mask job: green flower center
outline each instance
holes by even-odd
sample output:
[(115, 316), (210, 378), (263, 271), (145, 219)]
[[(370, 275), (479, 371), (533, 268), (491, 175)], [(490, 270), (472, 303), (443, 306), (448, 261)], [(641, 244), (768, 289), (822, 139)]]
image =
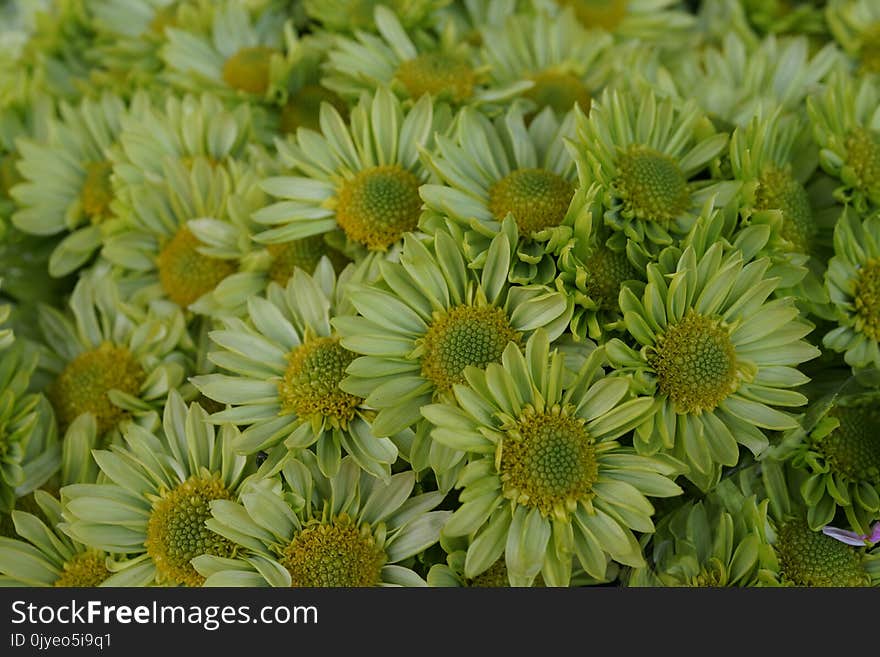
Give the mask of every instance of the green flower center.
[(347, 112), (347, 107), (344, 101), (335, 93), (317, 84), (307, 84), (297, 91), (280, 110), (279, 128), (282, 133), (288, 134), (295, 133), (298, 128), (302, 127), (317, 131), (320, 129), (319, 123), (320, 107), (323, 102), (329, 102), (344, 117)]
[(110, 205), (114, 196), (111, 183), (112, 165), (109, 161), (86, 163), (86, 177), (80, 195), (81, 206), (85, 214), (89, 216), (93, 224), (97, 223), (110, 214)]
[(57, 415), (60, 426), (64, 429), (83, 413), (90, 412), (96, 420), (98, 435), (113, 429), (128, 413), (111, 402), (107, 392), (117, 390), (136, 397), (146, 377), (144, 370), (132, 353), (127, 348), (104, 341), (99, 347), (81, 354), (68, 363), (49, 389), (48, 396)]
[(236, 271), (235, 265), (230, 261), (205, 255), (196, 250), (202, 245), (196, 236), (185, 226), (180, 228), (164, 246), (157, 257), (157, 265), (160, 284), (169, 298), (184, 309), (205, 294), (212, 291), (222, 280)]
[(76, 555), (69, 561), (64, 564), (61, 574), (54, 584), (55, 587), (97, 587), (111, 575), (105, 564), (106, 557), (95, 551), (88, 551)]
[(473, 68), (459, 58), (441, 53), (427, 53), (419, 55), (412, 59), (401, 62), (395, 74), (396, 79), (403, 85), (412, 99), (418, 99), (426, 93), (438, 99), (461, 103), (472, 97), (477, 78)]
[(657, 342), (649, 356), (649, 362), (656, 373), (660, 391), (673, 401), (680, 412), (695, 413), (712, 410), (738, 388), (738, 380), (736, 354), (727, 329), (720, 320), (689, 311), (685, 317), (668, 327), (666, 333), (657, 337)]
[(618, 301), (621, 286), (624, 281), (638, 279), (638, 274), (624, 252), (617, 252), (603, 246), (595, 249), (584, 263), (587, 278), (586, 285), (586, 290), (591, 299), (596, 302), (601, 310), (614, 311), (619, 308)]
[(419, 193), (420, 181), (414, 174), (398, 165), (382, 165), (364, 170), (351, 179), (345, 181), (338, 193), (337, 222), (349, 238), (374, 250), (383, 251), (403, 237), (404, 233), (415, 229), (418, 223), (422, 203)]
[(862, 45), (859, 54), (862, 69), (866, 72), (871, 73), (880, 73), (880, 22), (873, 22), (864, 32), (862, 38)]
[(856, 328), (874, 341), (880, 341), (880, 258), (870, 258), (859, 270), (855, 286), (854, 305), (858, 318)]
[(788, 170), (772, 168), (765, 171), (761, 176), (757, 190), (756, 206), (758, 210), (781, 210), (783, 217), (781, 236), (790, 242), (799, 253), (809, 253), (811, 240), (817, 232), (808, 195), (802, 184), (795, 179)]
[(779, 558), (780, 572), (784, 580), (796, 586), (813, 587), (844, 587), (865, 586), (869, 585), (869, 578), (861, 562), (859, 554), (851, 547), (819, 532), (811, 531), (805, 522), (798, 520), (791, 520), (783, 525), (779, 532), (775, 546)]
[(571, 6), (578, 20), (587, 28), (602, 28), (608, 31), (613, 31), (623, 20), (627, 15), (627, 0), (558, 0), (562, 6)]
[[(472, 588), (506, 588), (510, 587), (508, 572), (505, 561), (502, 557), (485, 571), (473, 578), (464, 579), (464, 586)], [(544, 587), (543, 579), (540, 572), (533, 582), (533, 587)]]
[(284, 376), (278, 383), (279, 396), (282, 408), (286, 413), (295, 413), (298, 417), (316, 421), (327, 420), (335, 427), (346, 427), (355, 416), (356, 410), (363, 400), (340, 389), (339, 385), (346, 375), (345, 370), (357, 355), (340, 346), (338, 337), (318, 337), (309, 340), (292, 351), (288, 356), (288, 364)]
[(824, 456), (832, 471), (843, 475), (855, 482), (867, 482), (873, 485), (880, 485), (880, 420), (880, 406), (875, 398), (850, 404), (837, 404), (828, 414), (838, 419), (839, 425), (829, 434), (818, 440), (814, 446)]
[(528, 235), (546, 228), (557, 226), (563, 221), (574, 192), (572, 184), (554, 172), (538, 168), (516, 169), (489, 188), (489, 209), (498, 221), (502, 221), (508, 213), (512, 214), (521, 232)]
[(562, 115), (573, 109), (576, 103), (584, 113), (588, 113), (591, 106), (592, 98), (589, 90), (580, 78), (571, 73), (552, 70), (545, 70), (531, 76), (534, 86), (527, 90), (524, 95), (536, 103), (540, 109), (550, 106), (557, 115)]
[(324, 239), (323, 235), (315, 235), (281, 244), (272, 244), (267, 246), (267, 250), (272, 257), (272, 261), (268, 273), (269, 278), (285, 287), (297, 267), (310, 274), (314, 271), (322, 256), (327, 255), (338, 274), (350, 261), (345, 255), (329, 246)]
[(576, 509), (578, 502), (592, 500), (593, 486), (597, 481), (599, 468), (594, 440), (585, 429), (583, 419), (571, 416), (570, 409), (555, 407), (547, 412), (539, 413), (528, 406), (514, 426), (508, 427), (502, 445), (499, 471), (504, 496), (522, 505), (538, 508), (544, 516), (565, 517)]
[(675, 219), (687, 210), (690, 200), (686, 177), (674, 159), (651, 148), (640, 146), (630, 146), (628, 150), (621, 153), (617, 166), (616, 190), (623, 202), (625, 211), (634, 217), (646, 221), (667, 222)]
[(449, 391), (456, 383), (464, 383), (464, 369), (471, 365), (483, 369), (490, 363), (498, 361), (509, 341), (520, 345), (522, 340), (521, 334), (510, 326), (509, 320), (503, 309), (492, 306), (477, 306), (461, 305), (442, 312), (435, 312), (431, 325), (419, 343), (422, 347), (421, 362), (421, 374), (440, 391)]
[(259, 95), (265, 94), (269, 86), (270, 80), (270, 64), (272, 56), (279, 51), (275, 49), (263, 46), (245, 47), (239, 50), (225, 61), (222, 71), (222, 79), (231, 87), (249, 93)]
[(212, 517), (210, 503), (215, 500), (232, 500), (233, 496), (217, 476), (193, 476), (170, 491), (166, 490), (154, 502), (147, 528), (146, 550), (156, 567), (161, 580), (192, 587), (202, 586), (204, 579), (189, 562), (197, 556), (208, 555), (223, 557), (234, 557), (235, 547), (231, 541), (213, 532), (204, 523)]
[(382, 569), (387, 559), (384, 551), (371, 532), (369, 525), (365, 524), (359, 528), (347, 514), (342, 514), (329, 523), (312, 523), (303, 528), (282, 552), (280, 562), (290, 573), (293, 587), (369, 587), (377, 585), (380, 581)]
[(855, 174), (860, 189), (870, 192), (874, 192), (880, 188), (880, 138), (876, 132), (868, 129), (860, 128), (849, 133), (846, 142), (846, 147), (848, 155), (848, 163)]

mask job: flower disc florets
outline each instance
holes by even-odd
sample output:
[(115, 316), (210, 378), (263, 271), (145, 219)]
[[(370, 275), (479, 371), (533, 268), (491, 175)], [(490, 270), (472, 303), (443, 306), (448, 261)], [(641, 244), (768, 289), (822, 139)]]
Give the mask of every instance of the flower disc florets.
[(185, 308), (207, 293), (212, 291), (222, 280), (236, 271), (234, 262), (205, 255), (196, 250), (202, 245), (197, 237), (186, 227), (181, 227), (163, 247), (157, 258), (159, 281), (164, 291), (172, 301)]
[(617, 176), (614, 183), (617, 193), (623, 202), (625, 211), (634, 217), (645, 221), (666, 222), (673, 220), (687, 210), (690, 201), (687, 180), (681, 169), (674, 159), (664, 154), (644, 146), (630, 146), (627, 150), (622, 152), (617, 164)]
[(552, 171), (536, 168), (516, 169), (489, 188), (489, 209), (498, 221), (502, 221), (511, 212), (521, 233), (526, 235), (543, 229), (559, 225), (564, 218), (575, 190), (570, 182)]

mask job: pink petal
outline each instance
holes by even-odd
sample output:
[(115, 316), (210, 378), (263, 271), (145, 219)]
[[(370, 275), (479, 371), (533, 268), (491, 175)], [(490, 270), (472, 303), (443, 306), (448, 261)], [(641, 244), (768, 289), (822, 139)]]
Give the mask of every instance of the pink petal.
[(867, 538), (868, 541), (872, 543), (880, 543), (880, 521), (873, 523), (871, 534)]
[(822, 533), (846, 544), (860, 547), (864, 546), (867, 536), (858, 534), (854, 532), (829, 526), (827, 526), (822, 528)]

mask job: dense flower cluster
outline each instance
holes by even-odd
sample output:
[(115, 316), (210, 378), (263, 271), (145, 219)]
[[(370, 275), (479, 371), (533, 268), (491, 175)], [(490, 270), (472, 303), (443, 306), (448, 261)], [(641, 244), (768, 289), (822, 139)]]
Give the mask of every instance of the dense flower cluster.
[(875, 0), (789, 2), (616, 0), (6, 0), (0, 14), (0, 586), (879, 586), (880, 568), (880, 6)]

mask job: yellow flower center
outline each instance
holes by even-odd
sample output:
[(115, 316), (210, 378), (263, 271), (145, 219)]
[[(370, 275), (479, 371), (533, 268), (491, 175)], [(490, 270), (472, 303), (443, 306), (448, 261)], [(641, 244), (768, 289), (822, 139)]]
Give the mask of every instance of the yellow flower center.
[(338, 274), (350, 261), (345, 255), (329, 246), (321, 235), (315, 235), (286, 243), (268, 245), (267, 249), (273, 259), (268, 274), (270, 279), (285, 287), (297, 267), (310, 274), (314, 271), (321, 257), (327, 255)]
[(490, 187), (488, 207), (498, 221), (502, 221), (508, 213), (512, 214), (521, 232), (528, 235), (546, 228), (557, 226), (563, 221), (574, 192), (572, 184), (554, 172), (537, 168), (527, 168), (515, 170)]
[(194, 558), (201, 555), (224, 557), (234, 557), (235, 547), (231, 541), (213, 532), (204, 525), (211, 516), (210, 503), (215, 500), (233, 500), (233, 495), (225, 487), (218, 476), (193, 476), (171, 490), (165, 490), (154, 502), (147, 529), (146, 549), (157, 569), (159, 580), (192, 587), (202, 586), (204, 579), (189, 562)]
[(64, 429), (83, 413), (90, 412), (95, 418), (99, 435), (112, 430), (128, 413), (111, 402), (107, 392), (115, 389), (136, 397), (146, 377), (142, 366), (127, 348), (104, 341), (99, 347), (81, 354), (68, 363), (49, 389), (48, 396), (58, 418), (60, 426)]
[(169, 298), (184, 309), (205, 294), (213, 290), (222, 280), (236, 271), (235, 265), (230, 261), (204, 255), (197, 250), (201, 245), (198, 239), (186, 226), (180, 228), (164, 246), (157, 257), (157, 265), (160, 284)]
[(866, 73), (880, 73), (880, 21), (871, 24), (864, 32), (862, 36), (862, 45), (859, 52), (861, 67)]
[(584, 113), (588, 113), (591, 106), (592, 98), (590, 92), (580, 78), (571, 73), (552, 70), (544, 70), (529, 77), (535, 84), (524, 95), (536, 103), (540, 109), (550, 106), (557, 115), (562, 115), (573, 109), (576, 103)]
[(785, 523), (779, 532), (775, 546), (779, 558), (780, 572), (784, 581), (795, 586), (812, 587), (857, 587), (869, 585), (869, 578), (861, 562), (860, 556), (852, 547), (822, 533), (811, 531), (804, 521), (792, 520)]
[(833, 473), (841, 474), (854, 482), (866, 482), (875, 486), (880, 485), (880, 434), (877, 430), (880, 425), (880, 405), (875, 397), (848, 404), (838, 404), (828, 413), (839, 421), (839, 426), (829, 434), (821, 438), (814, 444), (814, 448), (823, 454)]
[(608, 31), (613, 31), (623, 20), (627, 15), (627, 0), (558, 0), (562, 6), (571, 6), (578, 20), (587, 28), (602, 28)]
[(319, 125), (320, 107), (323, 102), (328, 102), (344, 117), (347, 113), (347, 107), (344, 101), (335, 93), (317, 84), (308, 84), (299, 89), (286, 103), (280, 110), (279, 128), (282, 133), (288, 134), (295, 133), (298, 128), (303, 127), (317, 131), (320, 129)]
[(369, 587), (377, 585), (380, 581), (382, 569), (387, 559), (384, 550), (380, 547), (367, 524), (360, 527), (345, 513), (328, 523), (313, 522), (305, 526), (282, 552), (280, 562), (290, 573), (293, 587)]
[(584, 265), (587, 277), (586, 291), (592, 300), (596, 302), (601, 310), (612, 311), (619, 309), (618, 300), (622, 282), (638, 278), (638, 274), (627, 257), (625, 252), (614, 251), (601, 245), (585, 260)]
[(855, 174), (860, 189), (869, 193), (880, 193), (880, 139), (877, 132), (867, 129), (861, 128), (853, 131), (847, 136), (846, 147), (848, 155), (848, 163)]
[(464, 370), (468, 365), (483, 369), (490, 363), (498, 361), (509, 341), (521, 346), (523, 336), (511, 327), (508, 317), (502, 309), (494, 306), (478, 306), (460, 305), (445, 311), (435, 312), (430, 327), (418, 343), (421, 348), (421, 372), (423, 377), (432, 382), (439, 391), (450, 391), (455, 383), (464, 383)]
[(426, 53), (400, 63), (395, 75), (396, 79), (404, 86), (411, 98), (416, 99), (427, 93), (437, 99), (461, 103), (466, 101), (472, 96), (476, 81), (476, 75), (473, 69), (464, 61), (456, 57), (440, 53)]
[(279, 51), (275, 49), (263, 46), (245, 47), (239, 50), (225, 61), (222, 71), (223, 80), (231, 87), (249, 93), (259, 95), (265, 94), (270, 84), (270, 64), (272, 56)]
[(106, 557), (99, 552), (90, 550), (76, 555), (64, 564), (61, 575), (54, 583), (54, 587), (97, 587), (111, 575), (105, 564)]
[(543, 515), (563, 518), (576, 509), (578, 502), (588, 502), (594, 496), (593, 487), (598, 478), (599, 466), (594, 441), (585, 428), (583, 419), (572, 416), (570, 407), (562, 408), (556, 407), (540, 414), (527, 406), (515, 424), (507, 428), (502, 445), (499, 471), (504, 496), (521, 505), (538, 508)]
[(783, 217), (781, 236), (790, 242), (799, 253), (809, 253), (811, 241), (817, 231), (808, 195), (802, 184), (793, 177), (788, 169), (771, 168), (765, 171), (760, 178), (756, 198), (756, 206), (758, 210), (781, 210)]
[(628, 150), (622, 152), (617, 164), (617, 177), (615, 181), (615, 187), (624, 204), (624, 210), (636, 218), (646, 221), (667, 222), (676, 218), (688, 209), (690, 200), (687, 182), (684, 174), (674, 159), (653, 149), (642, 146), (630, 146)]
[(422, 203), (419, 193), (420, 181), (414, 174), (398, 165), (383, 165), (366, 169), (343, 183), (338, 195), (337, 222), (349, 238), (373, 250), (383, 251), (402, 238), (405, 233), (417, 227)]
[(92, 223), (98, 223), (110, 214), (110, 205), (114, 196), (111, 183), (112, 165), (109, 161), (86, 163), (86, 177), (80, 195), (80, 200), (84, 213), (90, 217)]
[(288, 356), (288, 364), (284, 376), (278, 383), (279, 395), (282, 408), (286, 413), (294, 413), (301, 418), (317, 421), (327, 420), (332, 426), (345, 428), (355, 416), (357, 408), (363, 400), (340, 389), (339, 385), (346, 375), (345, 370), (357, 355), (342, 347), (337, 337), (317, 337), (309, 340), (292, 351)]
[(669, 396), (681, 413), (698, 413), (712, 410), (737, 389), (739, 383), (736, 355), (728, 330), (721, 320), (690, 311), (685, 317), (668, 327), (666, 333), (658, 337), (657, 343), (649, 353), (649, 362), (656, 373), (661, 393)]
[(857, 316), (856, 328), (874, 341), (880, 341), (880, 258), (870, 258), (859, 270), (855, 286), (854, 305)]

